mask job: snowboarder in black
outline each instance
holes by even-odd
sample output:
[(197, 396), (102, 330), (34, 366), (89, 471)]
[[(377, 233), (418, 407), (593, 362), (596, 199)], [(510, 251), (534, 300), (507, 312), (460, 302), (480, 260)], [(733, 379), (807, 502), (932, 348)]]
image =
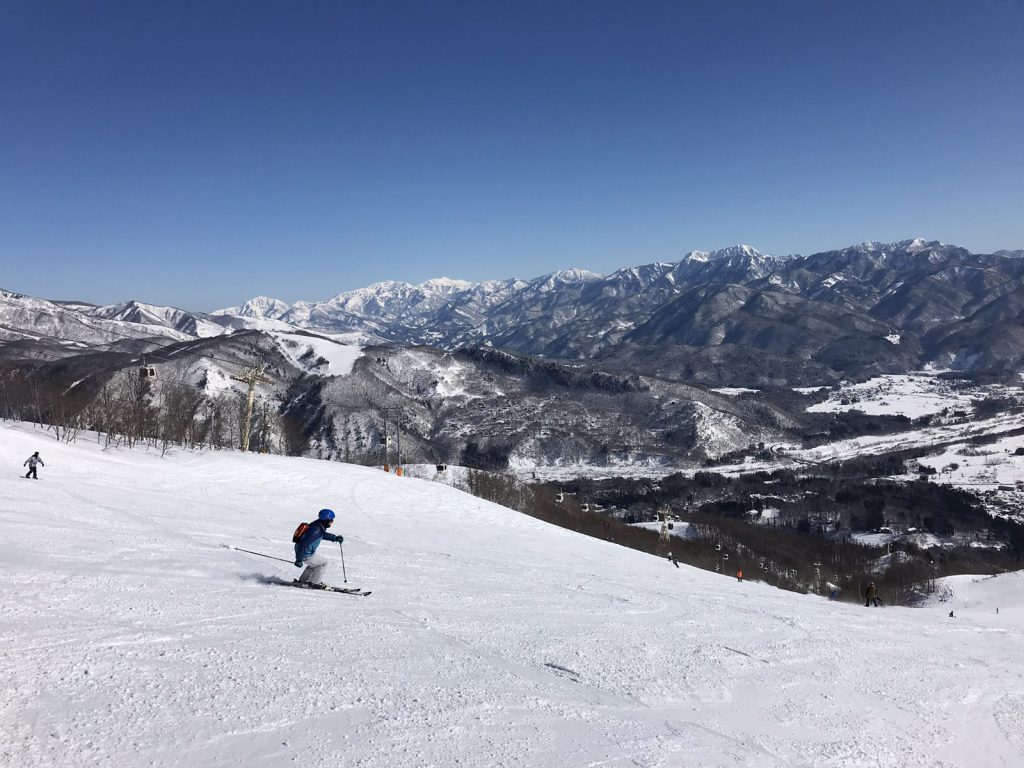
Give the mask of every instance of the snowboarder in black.
[(29, 478), (38, 479), (37, 472), (37, 465), (41, 465), (45, 466), (45, 464), (39, 455), (38, 450), (22, 464), (29, 467), (28, 471), (24, 477)]
[(865, 607), (868, 607), (873, 600), (875, 608), (880, 606), (880, 602), (877, 596), (878, 592), (876, 585), (871, 581), (866, 591), (866, 598)]

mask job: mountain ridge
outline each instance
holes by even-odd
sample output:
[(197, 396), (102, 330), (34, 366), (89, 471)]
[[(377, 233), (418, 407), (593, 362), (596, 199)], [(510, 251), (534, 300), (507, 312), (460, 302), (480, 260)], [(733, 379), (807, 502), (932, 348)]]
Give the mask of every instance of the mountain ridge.
[[(1020, 318), (1024, 315), (1024, 260), (1018, 250), (976, 255), (964, 248), (918, 237), (889, 243), (871, 241), (809, 255), (773, 256), (746, 244), (710, 251), (690, 251), (678, 262), (657, 262), (622, 268), (606, 276), (580, 269), (561, 270), (527, 280), (517, 278), (472, 282), (443, 277), (416, 284), (388, 280), (318, 301), (287, 302), (268, 296), (255, 297), (238, 306), (203, 314), (132, 301), (101, 307), (74, 301), (48, 302), (5, 291), (0, 297), (0, 339), (47, 346), (55, 356), (76, 346), (106, 345), (109, 350), (132, 350), (242, 329), (352, 334), (371, 343), (431, 346), (450, 351), (475, 345), (502, 349), (537, 358), (599, 361), (602, 365), (720, 385), (805, 384), (931, 367), (1023, 369), (1024, 360)], [(898, 350), (890, 339), (901, 339)]]
[[(887, 243), (872, 241), (810, 255), (773, 256), (746, 244), (710, 251), (689, 251), (679, 262), (657, 262), (622, 268), (606, 276), (582, 270), (562, 270), (530, 279), (469, 283), (443, 279), (444, 292), (432, 291), (431, 280), (416, 286), (392, 282), (344, 293), (324, 302), (300, 302), (279, 316), (281, 320), (326, 332), (368, 330), (393, 343), (434, 345), (449, 349), (482, 344), (540, 357), (615, 360), (663, 375), (667, 370), (650, 362), (650, 350), (659, 347), (715, 349), (722, 363), (740, 365), (751, 356), (783, 356), (812, 369), (821, 380), (854, 374), (865, 365), (866, 349), (879, 351), (878, 360), (867, 359), (867, 373), (935, 366), (1021, 366), (1024, 356), (1011, 325), (1024, 307), (1024, 263), (1011, 251), (976, 255), (961, 247), (919, 237)], [(997, 328), (991, 331), (969, 318), (998, 301)], [(691, 303), (704, 297), (718, 306), (678, 314), (680, 298), (688, 296)], [(905, 341), (898, 352), (878, 342), (896, 335)], [(863, 352), (845, 361), (838, 340)], [(723, 313), (716, 324), (707, 325), (715, 311)], [(745, 300), (722, 304), (727, 295)], [(799, 344), (787, 327), (802, 334)]]

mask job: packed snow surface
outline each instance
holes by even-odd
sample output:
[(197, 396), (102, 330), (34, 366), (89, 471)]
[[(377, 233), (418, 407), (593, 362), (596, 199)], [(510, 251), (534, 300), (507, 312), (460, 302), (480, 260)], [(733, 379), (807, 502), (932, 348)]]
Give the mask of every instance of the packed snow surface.
[(995, 616), (1015, 616), (1020, 622), (1024, 622), (1024, 607), (1019, 598), (1024, 585), (1024, 572), (1017, 572), (996, 577), (984, 576), (961, 575), (948, 577), (938, 580), (935, 596), (928, 602), (933, 606), (940, 605), (960, 616), (989, 617)]
[[(1011, 766), (1024, 764), (1024, 585), (1018, 573), (979, 583), (950, 619), (946, 603), (919, 609), (867, 609), (699, 571), (559, 529), (437, 483), (332, 462), (254, 455), (106, 449), (92, 440), (67, 445), (28, 425), (0, 425), (0, 460), (8, 469), (0, 512), (0, 765), (11, 766), (538, 766)], [(337, 510), (349, 584), (374, 590), (369, 598), (308, 591), (277, 585), (299, 573), (293, 565), (224, 548), (232, 545), (291, 560), (291, 530), (325, 505)], [(37, 449), (45, 461), (38, 481), (20, 478), (22, 461)], [(339, 547), (325, 542), (320, 551), (334, 562), (330, 581), (343, 582)]]

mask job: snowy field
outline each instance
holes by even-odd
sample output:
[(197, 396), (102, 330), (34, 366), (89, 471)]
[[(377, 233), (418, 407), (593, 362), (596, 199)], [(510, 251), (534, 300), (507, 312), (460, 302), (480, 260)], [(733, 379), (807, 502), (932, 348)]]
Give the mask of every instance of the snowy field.
[[(986, 390), (980, 387), (966, 391), (955, 382), (947, 381), (928, 373), (885, 375), (873, 378), (863, 383), (843, 386), (840, 390), (831, 391), (827, 399), (808, 408), (808, 412), (839, 412), (859, 410), (869, 415), (902, 415), (912, 418), (940, 413), (945, 409), (951, 410), (960, 409), (970, 411), (974, 402), (997, 388), (990, 387)], [(816, 388), (796, 388), (798, 392), (814, 392)], [(1019, 393), (1019, 387), (1013, 387), (1013, 393)], [(998, 388), (1001, 393), (1004, 388)]]
[(1012, 435), (979, 446), (963, 443), (949, 446), (943, 452), (921, 459), (921, 463), (935, 468), (939, 473), (931, 478), (937, 482), (948, 483), (977, 490), (984, 490), (986, 486), (1013, 485), (1024, 482), (1024, 453), (1018, 455), (1018, 451), (1024, 451), (1024, 435)]
[[(867, 609), (717, 576), (557, 529), (437, 483), (336, 463), (255, 455), (102, 450), (94, 441), (65, 445), (28, 425), (0, 425), (0, 464), (7, 467), (0, 518), (0, 766), (36, 766), (535, 766), (1024, 766), (1024, 579), (1018, 574), (952, 584), (949, 599), (921, 609)], [(289, 559), (291, 530), (325, 504), (338, 511), (349, 584), (374, 590), (367, 598), (295, 590), (269, 582), (298, 574), (292, 565), (225, 549), (228, 543)], [(38, 482), (20, 478), (22, 460), (38, 449), (46, 462)], [(340, 565), (338, 546), (324, 544), (322, 551)]]

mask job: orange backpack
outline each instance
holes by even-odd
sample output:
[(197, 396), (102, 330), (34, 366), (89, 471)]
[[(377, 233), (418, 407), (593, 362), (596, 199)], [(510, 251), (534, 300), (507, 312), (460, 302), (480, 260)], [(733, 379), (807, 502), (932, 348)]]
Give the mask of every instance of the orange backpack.
[(304, 522), (305, 523), (300, 523), (298, 527), (294, 531), (292, 539), (293, 543), (298, 543), (301, 538), (305, 535), (308, 530), (310, 526), (309, 524)]

